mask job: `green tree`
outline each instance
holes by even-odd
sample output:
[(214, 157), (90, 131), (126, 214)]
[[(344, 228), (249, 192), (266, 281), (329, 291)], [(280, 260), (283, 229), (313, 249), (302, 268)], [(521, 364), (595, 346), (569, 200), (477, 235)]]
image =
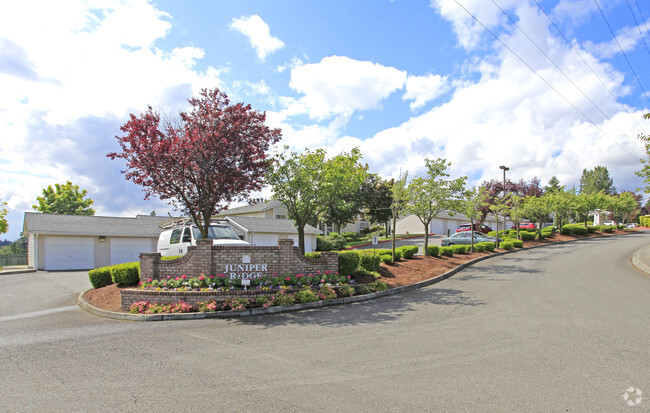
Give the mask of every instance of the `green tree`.
[(353, 148), (350, 153), (342, 153), (326, 161), (323, 165), (321, 176), (321, 190), (326, 197), (323, 201), (325, 206), (322, 215), (324, 221), (335, 225), (338, 232), (346, 224), (354, 221), (360, 215), (362, 208), (361, 190), (367, 175), (367, 167), (360, 164), (361, 153), (358, 148)]
[(400, 171), (399, 177), (394, 182), (391, 188), (392, 198), (391, 206), (390, 207), (392, 223), (392, 262), (394, 265), (395, 259), (395, 242), (396, 222), (401, 213), (405, 212), (411, 198), (410, 189), (408, 182), (408, 172), (403, 173)]
[(325, 149), (317, 149), (313, 151), (307, 149), (301, 153), (292, 152), (279, 154), (269, 168), (266, 175), (266, 183), (271, 186), (273, 199), (280, 201), (287, 209), (289, 218), (293, 220), (298, 231), (299, 247), (304, 254), (304, 226), (310, 223), (314, 223), (334, 205), (343, 208), (347, 207), (346, 200), (358, 191), (366, 175), (365, 168), (358, 164), (361, 155), (357, 148), (349, 153), (343, 153), (327, 161)]
[(552, 212), (555, 216), (555, 225), (560, 228), (562, 227), (563, 223), (568, 222), (576, 207), (576, 194), (572, 191), (566, 191), (562, 189), (551, 191), (545, 194)]
[(0, 248), (0, 255), (14, 255), (25, 254), (27, 251), (27, 238), (23, 237), (19, 237), (16, 241), (12, 242), (11, 244)]
[(550, 178), (550, 179), (547, 186), (544, 187), (544, 191), (548, 193), (549, 192), (554, 192), (563, 191), (565, 190), (565, 186), (561, 185), (559, 179), (555, 176), (554, 176)]
[[(641, 171), (635, 171), (636, 175), (644, 179), (646, 186), (644, 190), (645, 193), (650, 193), (650, 135), (640, 134), (636, 137), (644, 142), (646, 154), (649, 159), (641, 159), (640, 161), (643, 166)], [(643, 117), (646, 119), (650, 119), (650, 113), (646, 113)]]
[(427, 171), (425, 177), (419, 177), (412, 180), (409, 190), (411, 197), (406, 207), (406, 211), (417, 216), (423, 225), (425, 235), (424, 250), (426, 251), (428, 247), (429, 226), (431, 221), (442, 211), (454, 209), (454, 204), (458, 202), (461, 197), (467, 178), (463, 177), (451, 180), (447, 179), (449, 176), (446, 169), (452, 164), (444, 159), (439, 158), (435, 160), (425, 159)]
[(584, 169), (580, 181), (580, 193), (585, 194), (594, 193), (602, 190), (604, 194), (613, 195), (616, 193), (616, 189), (613, 184), (613, 180), (609, 175), (608, 169), (606, 167), (598, 165), (592, 170)]
[(587, 228), (589, 216), (598, 209), (603, 209), (607, 207), (607, 199), (603, 190), (591, 193), (582, 193), (575, 198), (574, 211), (577, 215), (577, 219), (583, 222), (585, 227)]
[[(499, 248), (499, 228), (500, 218), (507, 214), (509, 207), (503, 198), (495, 198), (489, 205), (489, 210), (494, 216), (496, 220), (496, 228), (497, 236), (496, 247)], [(505, 237), (505, 228), (503, 228), (503, 233)]]
[(609, 197), (607, 200), (607, 207), (611, 213), (614, 220), (618, 223), (627, 223), (629, 218), (633, 215), (638, 208), (638, 204), (636, 199), (632, 193), (628, 192), (624, 192), (618, 195)]
[[(460, 213), (467, 217), (470, 222), (472, 228), (479, 225), (477, 222), (482, 214), (480, 208), (485, 204), (488, 194), (480, 188), (472, 188), (465, 191), (460, 199), (453, 205), (452, 210), (454, 212)], [(474, 236), (471, 237), (470, 246), (471, 252), (474, 252)]]
[(518, 240), (520, 237), (520, 231), (519, 224), (525, 219), (524, 212), (524, 202), (525, 198), (516, 194), (510, 194), (507, 201), (508, 209), (505, 213), (510, 219), (513, 223), (516, 229), (516, 236)]
[(376, 174), (368, 174), (364, 183), (361, 189), (360, 196), (364, 214), (370, 223), (376, 223), (385, 225), (386, 229), (386, 233), (389, 233), (388, 223), (392, 215), (391, 211), (392, 195), (391, 188), (394, 181), (385, 180)]
[(64, 184), (56, 184), (54, 189), (51, 185), (43, 190), (43, 197), (37, 197), (38, 205), (33, 205), (33, 209), (42, 213), (73, 215), (94, 215), (96, 211), (90, 207), (95, 203), (91, 198), (84, 199), (87, 195), (87, 191), (84, 189), (80, 191), (79, 186), (72, 184), (69, 180)]
[(8, 213), (8, 211), (6, 207), (7, 203), (5, 202), (0, 202), (0, 234), (7, 233), (8, 229), (9, 228), (7, 219), (5, 218)]
[(527, 197), (524, 202), (523, 207), (523, 215), (529, 220), (537, 224), (538, 228), (537, 233), (538, 239), (542, 239), (541, 229), (552, 211), (547, 197), (541, 196), (543, 197)]

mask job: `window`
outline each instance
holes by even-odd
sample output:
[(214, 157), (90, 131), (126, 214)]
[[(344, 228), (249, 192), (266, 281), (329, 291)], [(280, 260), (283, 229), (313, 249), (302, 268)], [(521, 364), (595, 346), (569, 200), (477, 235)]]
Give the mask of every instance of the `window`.
[(284, 215), (276, 215), (276, 219), (286, 219), (286, 216)]
[(190, 228), (188, 227), (186, 227), (183, 232), (182, 241), (184, 243), (191, 243), (191, 237)]
[(181, 234), (182, 229), (174, 229), (171, 234), (170, 239), (170, 244), (176, 244), (180, 242)]

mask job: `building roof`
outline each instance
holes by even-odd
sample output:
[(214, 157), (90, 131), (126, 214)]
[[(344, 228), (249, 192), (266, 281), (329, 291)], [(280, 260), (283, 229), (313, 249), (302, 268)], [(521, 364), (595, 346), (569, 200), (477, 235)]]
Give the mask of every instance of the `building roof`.
[[(296, 234), (297, 230), (294, 221), (286, 219), (278, 219), (260, 218), (237, 216), (226, 216), (225, 219), (231, 222), (234, 226), (238, 226), (243, 230), (247, 232), (274, 233)], [(310, 225), (305, 225), (305, 234), (313, 234), (320, 235), (321, 231)]]
[(220, 212), (219, 216), (224, 216), (237, 215), (256, 212), (262, 212), (282, 205), (280, 201), (274, 200), (267, 201), (261, 202), (255, 204), (242, 206), (228, 209)]
[(134, 218), (128, 217), (113, 217), (95, 216), (50, 214), (26, 212), (24, 218), (23, 235), (34, 234), (63, 235), (108, 236), (143, 237), (158, 237), (161, 231), (157, 224), (170, 219), (169, 217), (161, 216), (138, 215)]

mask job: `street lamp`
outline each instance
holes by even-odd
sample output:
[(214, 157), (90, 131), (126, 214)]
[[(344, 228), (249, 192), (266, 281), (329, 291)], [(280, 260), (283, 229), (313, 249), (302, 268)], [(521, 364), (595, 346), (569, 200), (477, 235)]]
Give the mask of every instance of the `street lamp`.
[[(503, 170), (503, 194), (504, 200), (505, 202), (506, 188), (506, 173), (509, 169), (510, 168), (503, 165), (502, 164), (499, 168)], [(504, 227), (503, 225), (504, 231), (504, 235), (505, 237), (506, 223), (506, 217), (504, 213)], [(497, 241), (498, 239), (498, 232), (497, 234)]]

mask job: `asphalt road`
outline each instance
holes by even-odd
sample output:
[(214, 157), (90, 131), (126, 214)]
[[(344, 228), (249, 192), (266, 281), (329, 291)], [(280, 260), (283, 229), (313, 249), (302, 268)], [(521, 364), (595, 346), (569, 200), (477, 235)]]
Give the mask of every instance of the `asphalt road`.
[(142, 323), (104, 319), (90, 315), (72, 305), (78, 292), (89, 288), (86, 273), (39, 273), (0, 277), (0, 412), (38, 411), (43, 412), (78, 411), (108, 412), (165, 411), (280, 411), (284, 412), (331, 411), (625, 411), (624, 393), (630, 386), (643, 390), (643, 400), (632, 411), (650, 411), (650, 277), (631, 266), (632, 253), (650, 241), (650, 234), (636, 234), (574, 242), (514, 253), (482, 261), (447, 280), (419, 290), (362, 303), (305, 311), (226, 320), (217, 319)]

